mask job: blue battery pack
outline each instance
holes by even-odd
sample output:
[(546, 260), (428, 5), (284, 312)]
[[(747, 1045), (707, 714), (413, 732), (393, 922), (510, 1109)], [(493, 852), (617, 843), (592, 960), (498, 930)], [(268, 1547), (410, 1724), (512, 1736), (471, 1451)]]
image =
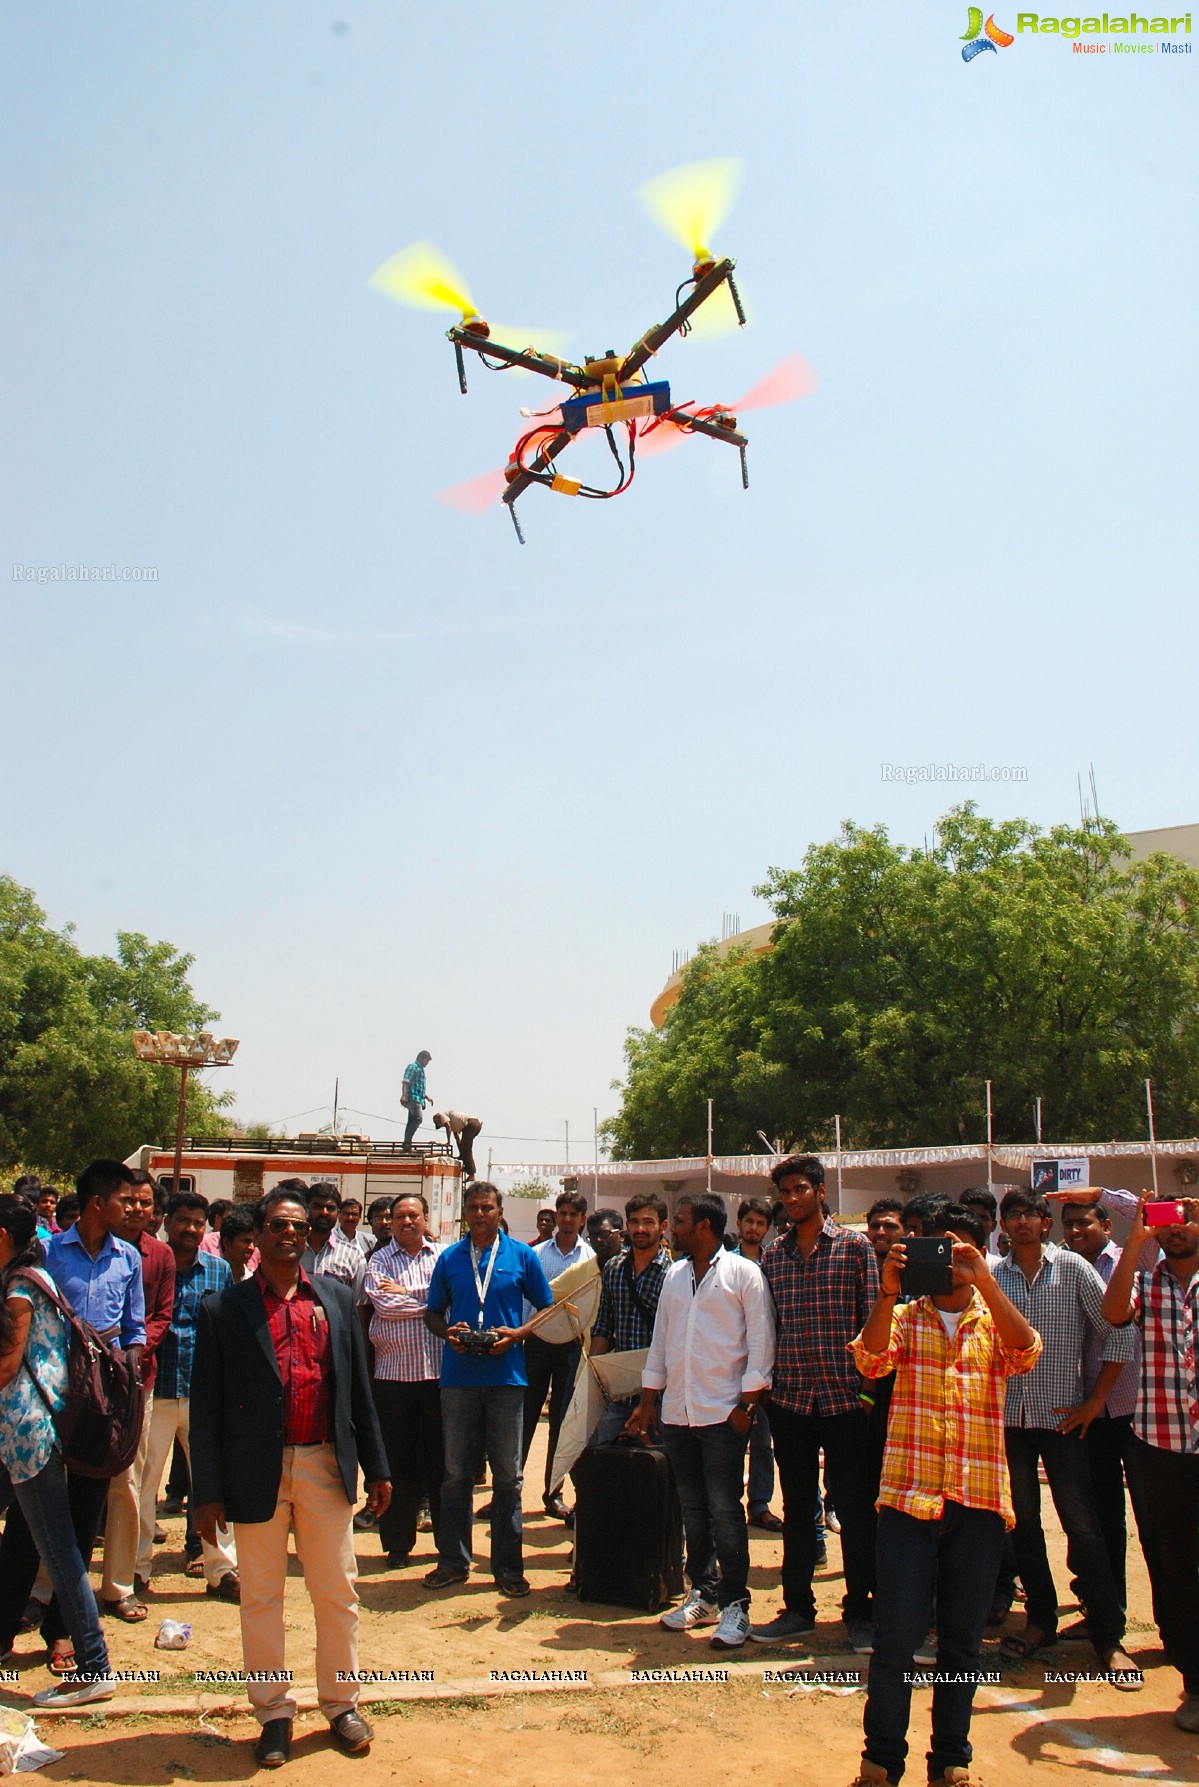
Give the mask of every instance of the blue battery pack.
[(613, 424), (664, 414), (671, 406), (669, 382), (659, 382), (618, 386), (608, 394), (596, 391), (563, 400), (560, 406), (564, 428), (574, 433), (589, 427), (605, 427)]

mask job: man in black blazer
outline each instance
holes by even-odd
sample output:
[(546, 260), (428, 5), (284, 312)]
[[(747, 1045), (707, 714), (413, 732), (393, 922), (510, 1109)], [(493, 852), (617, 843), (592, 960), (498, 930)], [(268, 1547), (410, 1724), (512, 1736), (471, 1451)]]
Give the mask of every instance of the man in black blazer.
[(350, 1754), (367, 1749), (374, 1732), (357, 1711), (358, 1607), (352, 1523), (360, 1464), (372, 1513), (381, 1515), (389, 1502), (388, 1463), (374, 1408), (361, 1328), (348, 1287), (327, 1277), (309, 1278), (299, 1263), (308, 1240), (307, 1186), (293, 1179), (271, 1190), (259, 1205), (257, 1239), (262, 1261), (257, 1272), (205, 1299), (199, 1311), (192, 1383), (192, 1486), (196, 1526), (205, 1537), (218, 1525), (234, 1524), (239, 1551), (243, 1656), (250, 1700), (262, 1728), (254, 1758), (266, 1768), (287, 1762), (295, 1704), (283, 1683), (269, 1679), (285, 1667), (284, 1606), (289, 1531), (295, 1530), (296, 1549), (315, 1614), (318, 1698), (338, 1746)]

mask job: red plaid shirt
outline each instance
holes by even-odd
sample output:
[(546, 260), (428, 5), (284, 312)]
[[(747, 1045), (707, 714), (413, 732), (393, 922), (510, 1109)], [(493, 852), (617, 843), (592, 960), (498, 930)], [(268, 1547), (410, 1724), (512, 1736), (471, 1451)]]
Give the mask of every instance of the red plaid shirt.
[(878, 1292), (879, 1280), (874, 1249), (865, 1235), (840, 1227), (827, 1218), (806, 1261), (791, 1231), (762, 1254), (761, 1265), (777, 1309), (777, 1333), (771, 1402), (798, 1414), (836, 1415), (860, 1409), (858, 1374), (847, 1349), (864, 1326)]
[(1196, 1360), (1199, 1349), (1199, 1273), (1184, 1290), (1163, 1259), (1152, 1272), (1140, 1271), (1135, 1275), (1132, 1293), (1133, 1320), (1140, 1326), (1142, 1337), (1141, 1384), (1133, 1419), (1134, 1430), (1148, 1445), (1181, 1453), (1199, 1454), (1199, 1383)]
[(330, 1366), (329, 1323), (324, 1309), (317, 1299), (308, 1276), (301, 1267), (297, 1286), (292, 1298), (281, 1298), (271, 1289), (260, 1269), (255, 1276), (262, 1294), (283, 1385), (284, 1403), (284, 1444), (302, 1445), (328, 1442), (331, 1431), (332, 1374)]

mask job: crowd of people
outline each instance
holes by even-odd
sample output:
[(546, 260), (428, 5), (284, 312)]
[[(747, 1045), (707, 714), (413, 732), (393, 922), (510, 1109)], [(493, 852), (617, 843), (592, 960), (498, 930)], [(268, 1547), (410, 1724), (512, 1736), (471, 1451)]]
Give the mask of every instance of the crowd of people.
[[(1144, 1199), (1119, 1190), (970, 1192), (877, 1200), (860, 1229), (830, 1217), (819, 1157), (795, 1156), (774, 1165), (775, 1198), (746, 1197), (732, 1227), (724, 1200), (707, 1192), (678, 1197), (672, 1216), (654, 1193), (594, 1213), (571, 1187), (538, 1213), (533, 1247), (508, 1234), (499, 1190), (474, 1178), (464, 1189), (462, 1239), (438, 1246), (416, 1187), (363, 1207), (329, 1183), (284, 1179), (254, 1206), (213, 1204), (113, 1160), (93, 1161), (79, 1177), (73, 1204), (28, 1181), (0, 1199), (0, 1499), (9, 1507), (0, 1549), (0, 1655), (35, 1614), (55, 1680), (35, 1701), (70, 1707), (109, 1697), (114, 1689), (101, 1615), (137, 1624), (147, 1618), (162, 1479), (180, 1454), (187, 1484), (187, 1569), (208, 1596), (237, 1604), (260, 1765), (286, 1763), (296, 1708), (286, 1681), (283, 1591), (291, 1533), (315, 1616), (318, 1704), (343, 1752), (364, 1751), (373, 1733), (359, 1711), (355, 1529), (376, 1532), (388, 1570), (408, 1568), (422, 1527), (432, 1531), (437, 1561), (422, 1581), (431, 1595), (464, 1583), (476, 1566), (473, 1525), (487, 1523), (490, 1571), (503, 1598), (527, 1597), (521, 1492), (532, 1436), (548, 1400), (549, 1436), (541, 1503), (551, 1520), (576, 1521), (554, 1463), (582, 1354), (645, 1354), (639, 1393), (605, 1401), (591, 1447), (651, 1442), (665, 1450), (681, 1509), (687, 1591), (659, 1620), (673, 1633), (709, 1626), (714, 1649), (804, 1644), (818, 1629), (814, 1581), (832, 1531), (841, 1537), (844, 1643), (869, 1661), (859, 1787), (898, 1782), (905, 1766), (914, 1669), (933, 1672), (929, 1781), (962, 1787), (971, 1779), (970, 1719), (986, 1627), (1002, 1632), (1001, 1655), (1019, 1666), (1067, 1635), (1085, 1637), (1114, 1690), (1136, 1690), (1143, 1678), (1125, 1649), (1128, 1488), (1165, 1655), (1183, 1678), (1177, 1726), (1199, 1732), (1199, 1201), (1150, 1228)], [(71, 1393), (72, 1310), (133, 1369), (145, 1399), (137, 1455), (110, 1479), (80, 1472), (60, 1430)], [(584, 1339), (543, 1336), (557, 1278), (590, 1260), (600, 1274), (598, 1309)], [(1043, 1523), (1042, 1475), (1057, 1511), (1081, 1618), (1063, 1634)], [(749, 1527), (782, 1534), (778, 1602), (751, 1616)], [(87, 1573), (103, 1528), (103, 1572), (98, 1597)], [(1132, 1223), (1123, 1249), (1112, 1241), (1112, 1215)], [(1050, 1240), (1054, 1204), (1061, 1205), (1063, 1245)], [(1008, 1629), (1019, 1583), (1024, 1622)], [(425, 1099), (421, 1056), (410, 1097)]]

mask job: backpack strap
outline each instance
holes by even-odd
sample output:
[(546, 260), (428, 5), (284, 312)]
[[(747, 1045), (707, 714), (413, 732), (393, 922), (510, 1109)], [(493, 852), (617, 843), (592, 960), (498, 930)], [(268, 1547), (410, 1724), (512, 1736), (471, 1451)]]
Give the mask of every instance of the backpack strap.
[[(19, 1268), (9, 1277), (9, 1284), (17, 1280), (28, 1282), (44, 1294), (65, 1318), (69, 1327), (78, 1321), (74, 1311), (51, 1280), (49, 1285), (31, 1268)], [(27, 1356), (22, 1356), (21, 1364), (53, 1420), (57, 1422), (61, 1411), (55, 1410), (43, 1386), (29, 1363)]]

